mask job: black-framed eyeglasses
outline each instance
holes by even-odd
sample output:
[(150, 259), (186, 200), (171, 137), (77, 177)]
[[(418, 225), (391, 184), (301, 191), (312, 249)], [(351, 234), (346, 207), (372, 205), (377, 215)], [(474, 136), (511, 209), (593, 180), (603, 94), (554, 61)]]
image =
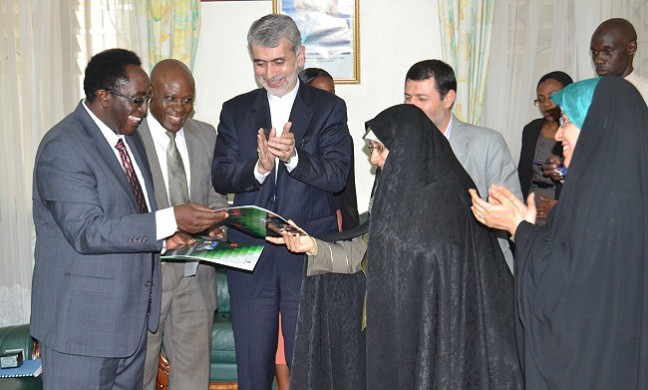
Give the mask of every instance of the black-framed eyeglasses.
[(131, 102), (135, 104), (137, 108), (138, 108), (145, 104), (149, 104), (151, 97), (149, 96), (141, 98), (132, 98), (124, 95), (114, 90), (110, 89), (105, 89), (112, 94), (126, 99)]
[(533, 101), (534, 105), (538, 106), (539, 104), (543, 103), (550, 98), (544, 97), (539, 97)]
[(567, 118), (563, 116), (562, 115), (559, 119), (559, 127), (563, 127), (572, 122)]

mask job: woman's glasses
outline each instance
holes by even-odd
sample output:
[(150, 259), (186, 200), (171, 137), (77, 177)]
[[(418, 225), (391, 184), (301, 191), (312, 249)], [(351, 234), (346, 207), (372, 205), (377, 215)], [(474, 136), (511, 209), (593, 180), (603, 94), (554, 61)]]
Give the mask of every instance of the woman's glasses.
[(539, 97), (533, 101), (534, 105), (538, 106), (538, 105), (543, 103), (547, 100), (549, 99), (549, 98), (542, 96), (540, 97)]
[(368, 151), (369, 149), (370, 155), (375, 150), (379, 153), (381, 153), (384, 149), (384, 145), (380, 144), (371, 144), (371, 143), (367, 145)]
[(559, 119), (559, 125), (561, 128), (572, 122), (570, 120), (563, 116), (562, 115)]

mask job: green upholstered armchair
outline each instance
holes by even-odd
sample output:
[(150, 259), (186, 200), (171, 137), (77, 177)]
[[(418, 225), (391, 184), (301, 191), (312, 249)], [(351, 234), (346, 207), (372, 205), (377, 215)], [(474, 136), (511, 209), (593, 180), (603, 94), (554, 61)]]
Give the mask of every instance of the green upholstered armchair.
[[(40, 358), (40, 354), (34, 341), (31, 337), (29, 331), (29, 324), (5, 327), (0, 328), (0, 354), (12, 349), (22, 349), (26, 359), (35, 359)], [(5, 390), (42, 390), (42, 381), (40, 376), (38, 377), (4, 378), (0, 378), (0, 389)]]
[[(230, 311), (230, 306), (226, 272), (226, 267), (220, 266), (215, 266), (218, 292), (218, 307), (215, 313), (214, 322), (212, 330), (212, 341), (210, 357), (210, 390), (232, 390), (237, 389), (237, 378), (236, 359), (233, 334)], [(168, 389), (168, 382), (169, 364), (162, 351), (160, 361), (160, 366), (157, 379), (159, 389)]]

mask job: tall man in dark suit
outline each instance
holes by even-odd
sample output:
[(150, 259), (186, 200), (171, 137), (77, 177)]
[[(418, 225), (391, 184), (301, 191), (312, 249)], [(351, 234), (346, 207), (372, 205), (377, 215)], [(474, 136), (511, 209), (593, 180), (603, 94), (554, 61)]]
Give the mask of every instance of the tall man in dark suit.
[[(156, 64), (151, 73), (152, 91), (150, 113), (138, 129), (143, 141), (151, 168), (157, 206), (163, 208), (190, 200), (216, 209), (227, 207), (226, 197), (215, 192), (211, 184), (211, 166), (216, 138), (216, 132), (213, 126), (190, 118), (195, 96), (195, 85), (193, 76), (185, 64), (175, 59), (165, 59)], [(162, 300), (159, 329), (156, 333), (149, 332), (145, 373), (144, 390), (155, 390), (161, 344), (164, 339), (165, 353), (170, 362), (169, 385), (172, 389), (198, 389), (206, 390), (209, 386), (209, 355), (211, 348), (211, 332), (217, 301), (215, 270), (213, 266), (196, 262), (162, 261)], [(208, 232), (214, 237), (223, 235), (219, 226)], [(174, 171), (177, 165), (182, 172)]]
[(176, 231), (197, 232), (207, 229), (224, 218), (226, 213), (215, 213), (206, 207), (191, 203), (157, 211), (149, 167), (142, 142), (136, 130), (147, 110), (150, 90), (149, 78), (140, 66), (140, 60), (133, 52), (114, 48), (95, 55), (86, 67), (84, 85), (86, 99), (79, 104), (76, 110), (51, 129), (42, 140), (36, 156), (33, 189), (33, 209), (36, 232), (35, 265), (33, 278), (31, 332), (40, 342), (43, 360), (43, 380), (45, 389), (136, 389), (142, 386), (147, 330), (155, 331), (158, 325), (160, 305), (160, 267), (159, 254), (164, 242), (169, 250), (191, 241), (188, 235)]
[[(287, 15), (266, 15), (253, 23), (247, 36), (257, 80), (264, 87), (239, 96), (223, 104), (221, 113), (212, 172), (213, 185), (219, 193), (235, 193), (234, 205), (252, 204), (262, 206), (294, 221), (313, 235), (337, 231), (336, 214), (333, 195), (344, 187), (349, 171), (352, 152), (352, 142), (347, 125), (346, 107), (344, 101), (330, 93), (305, 85), (297, 80), (305, 59), (300, 34), (294, 22)], [(272, 381), (278, 329), (278, 311), (282, 313), (282, 330), (284, 335), (286, 360), (291, 363), (304, 258), (290, 253), (284, 248), (267, 244), (253, 273), (229, 270), (228, 274), (240, 390), (269, 389)], [(265, 243), (230, 229), (229, 237), (232, 241)], [(263, 128), (271, 128), (267, 140)]]

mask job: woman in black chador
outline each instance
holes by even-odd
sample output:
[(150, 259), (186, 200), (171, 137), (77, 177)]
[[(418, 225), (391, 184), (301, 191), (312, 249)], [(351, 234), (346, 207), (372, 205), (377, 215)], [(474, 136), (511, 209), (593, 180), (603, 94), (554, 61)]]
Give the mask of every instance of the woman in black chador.
[[(329, 242), (305, 236), (286, 234), (273, 242), (284, 243), (292, 251), (309, 253), (308, 273), (334, 272), (351, 273), (366, 269), (366, 349), (347, 350), (343, 356), (330, 356), (331, 361), (325, 361), (317, 349), (330, 343), (329, 333), (324, 329), (314, 332), (317, 307), (302, 299), (297, 335), (296, 346), (291, 387), (298, 389), (332, 389), (334, 383), (349, 383), (338, 378), (354, 377), (366, 389), (519, 389), (522, 385), (515, 344), (513, 298), (513, 282), (495, 237), (476, 222), (470, 212), (468, 190), (475, 185), (455, 157), (447, 140), (421, 110), (411, 105), (400, 105), (388, 109), (366, 124), (371, 160), (378, 168), (368, 227), (357, 229), (358, 237), (345, 241)], [(363, 304), (354, 303), (355, 325), (359, 330)], [(326, 298), (339, 301), (347, 298), (333, 291)], [(348, 369), (343, 365), (354, 361), (364, 361), (362, 368), (351, 364)]]
[(628, 82), (619, 77), (604, 77), (577, 82), (550, 96), (562, 110), (561, 124), (555, 138), (563, 144), (564, 163), (568, 168), (560, 199), (543, 227), (534, 225), (535, 207), (533, 196), (528, 197), (527, 206), (503, 187), (490, 187), (488, 203), (473, 195), (473, 211), (478, 219), (488, 225), (504, 228), (515, 235), (518, 249), (515, 268), (517, 309), (519, 313), (519, 344), (523, 358), (527, 389), (648, 389), (648, 110), (639, 92)]

